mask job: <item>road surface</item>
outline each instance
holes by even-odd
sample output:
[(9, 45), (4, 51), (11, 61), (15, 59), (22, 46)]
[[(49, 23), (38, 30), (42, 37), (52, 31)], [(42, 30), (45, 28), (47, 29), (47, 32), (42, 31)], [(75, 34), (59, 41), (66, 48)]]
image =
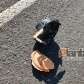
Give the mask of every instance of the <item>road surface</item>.
[[(71, 49), (75, 49), (84, 48), (84, 0), (37, 0), (37, 1), (32, 4), (32, 5), (27, 7), (22, 10), (17, 14), (15, 13), (14, 17), (13, 17), (5, 22), (1, 27), (0, 25), (0, 84), (46, 84), (84, 84), (84, 57), (72, 57), (72, 58), (68, 56), (63, 59), (63, 64), (62, 68), (60, 65), (59, 67), (56, 74), (58, 74), (63, 71), (65, 70), (65, 72), (62, 77), (60, 75), (52, 77), (50, 79), (39, 81), (34, 75), (33, 77), (31, 62), (31, 58), (30, 56), (35, 43), (36, 42), (32, 39), (32, 35), (35, 29), (36, 22), (37, 22), (46, 17), (49, 17), (58, 18), (62, 25), (59, 29), (59, 30), (55, 38), (55, 42), (59, 45), (60, 49), (62, 47), (66, 47)], [(0, 13), (17, 3), (20, 0), (0, 0)]]

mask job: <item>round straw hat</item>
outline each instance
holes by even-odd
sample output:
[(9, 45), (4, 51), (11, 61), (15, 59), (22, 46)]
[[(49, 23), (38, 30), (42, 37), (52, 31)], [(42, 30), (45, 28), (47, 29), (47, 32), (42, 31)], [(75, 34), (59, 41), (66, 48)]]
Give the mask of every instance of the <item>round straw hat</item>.
[(54, 69), (54, 63), (48, 58), (44, 55), (39, 52), (39, 51), (36, 50), (32, 52), (31, 56), (32, 64), (34, 67), (35, 68), (40, 71), (48, 72), (52, 69)]

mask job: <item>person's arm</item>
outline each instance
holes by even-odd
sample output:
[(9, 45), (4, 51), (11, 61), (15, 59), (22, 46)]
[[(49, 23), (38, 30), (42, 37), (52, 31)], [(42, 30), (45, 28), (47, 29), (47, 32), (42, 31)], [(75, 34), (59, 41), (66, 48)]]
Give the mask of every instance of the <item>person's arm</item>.
[(37, 32), (36, 33), (33, 37), (35, 39), (39, 42), (42, 43), (47, 44), (39, 38), (38, 37), (39, 35), (43, 33), (43, 29), (41, 29)]

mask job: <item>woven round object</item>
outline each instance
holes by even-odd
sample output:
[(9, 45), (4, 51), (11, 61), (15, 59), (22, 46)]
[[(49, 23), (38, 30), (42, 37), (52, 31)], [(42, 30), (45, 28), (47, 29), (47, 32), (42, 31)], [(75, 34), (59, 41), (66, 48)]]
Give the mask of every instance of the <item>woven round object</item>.
[(36, 50), (37, 51), (33, 51), (31, 55), (32, 64), (34, 67), (35, 68), (40, 71), (48, 72), (52, 69), (54, 69), (54, 63), (48, 58), (44, 55), (40, 53), (40, 52)]

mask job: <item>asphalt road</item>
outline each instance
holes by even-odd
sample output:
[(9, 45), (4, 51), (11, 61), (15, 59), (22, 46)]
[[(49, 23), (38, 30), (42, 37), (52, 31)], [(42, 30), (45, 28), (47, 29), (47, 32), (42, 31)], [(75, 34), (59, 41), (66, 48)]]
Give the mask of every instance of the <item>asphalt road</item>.
[[(16, 16), (10, 21), (6, 23), (1, 27), (0, 28), (0, 84), (46, 84), (84, 84), (84, 57), (80, 58), (75, 57), (74, 56), (72, 60), (71, 57), (65, 57), (63, 60), (63, 64), (62, 68), (60, 65), (59, 67), (56, 74), (59, 74), (58, 76), (51, 77), (51, 79), (48, 79), (46, 75), (44, 78), (48, 80), (44, 80), (40, 81), (34, 75), (33, 77), (31, 62), (31, 58), (30, 56), (35, 43), (36, 42), (32, 39), (32, 35), (35, 30), (34, 26), (35, 28), (36, 22), (37, 22), (45, 17), (51, 17), (59, 19), (62, 25), (59, 29), (59, 30), (55, 38), (56, 43), (60, 46), (58, 47), (66, 47), (71, 49), (75, 49), (84, 48), (84, 0), (39, 0), (29, 7), (25, 9), (19, 14)], [(19, 0), (0, 0), (0, 12), (1, 12), (6, 9), (13, 4)], [(65, 69), (65, 72), (62, 77), (61, 75), (59, 73), (64, 71)], [(69, 60), (66, 59), (69, 58)], [(36, 75), (38, 75), (37, 73)]]
[(18, 1), (20, 0), (0, 0), (0, 12), (1, 12), (9, 7)]

